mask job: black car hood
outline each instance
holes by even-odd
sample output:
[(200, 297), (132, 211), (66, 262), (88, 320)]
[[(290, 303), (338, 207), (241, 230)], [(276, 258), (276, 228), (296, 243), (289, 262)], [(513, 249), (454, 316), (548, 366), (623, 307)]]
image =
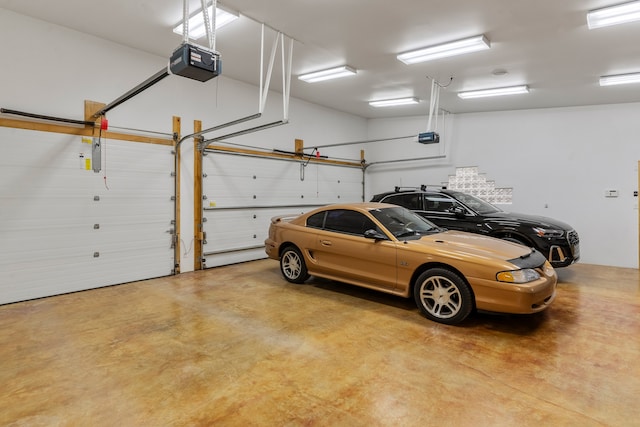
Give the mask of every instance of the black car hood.
[(561, 229), (567, 231), (572, 230), (571, 226), (563, 222), (553, 219), (541, 216), (507, 212), (496, 212), (483, 216), (489, 221), (496, 221), (505, 224), (511, 222), (522, 224), (528, 223), (532, 226), (553, 229)]

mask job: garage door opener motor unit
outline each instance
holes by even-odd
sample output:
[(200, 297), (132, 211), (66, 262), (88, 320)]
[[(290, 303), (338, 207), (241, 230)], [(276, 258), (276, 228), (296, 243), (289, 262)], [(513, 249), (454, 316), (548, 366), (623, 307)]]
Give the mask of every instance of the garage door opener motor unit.
[(222, 65), (219, 53), (204, 48), (190, 43), (183, 43), (174, 51), (170, 59), (169, 69), (171, 73), (203, 82), (207, 81), (221, 74), (221, 69)]
[[(427, 132), (419, 133), (416, 141), (422, 144), (434, 144), (440, 142), (440, 135), (436, 130), (438, 127), (439, 101), (439, 95), (441, 86), (435, 79), (431, 79), (431, 92), (429, 114), (428, 119)], [(435, 115), (435, 126), (432, 128), (432, 120)]]
[[(184, 12), (183, 41), (181, 45), (173, 51), (167, 67), (161, 70), (134, 88), (93, 114), (92, 118), (97, 118), (103, 116), (112, 109), (152, 86), (171, 74), (182, 76), (202, 82), (205, 82), (221, 74), (221, 58), (215, 47), (215, 39), (211, 30), (205, 5), (205, 0), (202, 0), (204, 22), (210, 42), (210, 49), (189, 42), (188, 24), (189, 16), (188, 10), (189, 0), (184, 0)], [(213, 0), (213, 7), (215, 11), (216, 0)]]

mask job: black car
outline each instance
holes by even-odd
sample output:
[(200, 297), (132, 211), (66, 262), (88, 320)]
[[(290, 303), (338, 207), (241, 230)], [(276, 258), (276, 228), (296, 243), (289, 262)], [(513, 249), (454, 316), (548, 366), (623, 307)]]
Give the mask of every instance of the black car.
[(565, 267), (579, 260), (579, 235), (569, 224), (545, 217), (505, 212), (494, 206), (474, 196), (460, 192), (442, 188), (433, 189), (423, 186), (418, 189), (409, 189), (396, 187), (394, 191), (375, 195), (370, 201), (389, 203), (399, 205), (415, 211), (440, 227), (486, 235), (533, 247), (543, 253), (554, 267)]

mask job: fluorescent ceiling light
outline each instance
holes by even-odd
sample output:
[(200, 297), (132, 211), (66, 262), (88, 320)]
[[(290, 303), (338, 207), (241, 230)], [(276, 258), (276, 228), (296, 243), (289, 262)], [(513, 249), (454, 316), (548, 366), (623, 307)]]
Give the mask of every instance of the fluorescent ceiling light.
[(591, 29), (608, 26), (626, 23), (640, 20), (640, 1), (635, 1), (631, 2), (625, 3), (590, 11), (587, 14), (588, 29)]
[(490, 41), (483, 35), (476, 36), (451, 42), (433, 46), (397, 55), (397, 59), (407, 64), (411, 64), (467, 53), (488, 49), (490, 48)]
[(420, 102), (419, 98), (413, 97), (409, 97), (405, 98), (401, 98), (384, 100), (370, 101), (368, 105), (375, 107), (386, 107), (404, 105), (416, 104)]
[(306, 74), (298, 76), (299, 79), (307, 82), (311, 83), (338, 78), (350, 76), (357, 74), (357, 70), (349, 66), (344, 66), (336, 67), (334, 68)]
[(500, 96), (527, 93), (529, 92), (529, 88), (525, 84), (520, 86), (516, 86), (499, 88), (480, 90), (463, 92), (459, 92), (458, 96), (463, 99), (478, 98), (483, 97)]
[[(206, 34), (206, 29), (204, 23), (204, 19), (201, 8), (189, 19), (189, 37), (195, 40), (204, 37)], [(219, 4), (216, 10), (216, 30), (238, 19), (239, 14), (230, 10), (224, 9)], [(183, 21), (181, 21), (173, 30), (173, 32), (178, 34), (183, 35)], [(207, 12), (211, 18), (212, 15), (212, 5), (208, 7)]]
[(629, 74), (614, 75), (604, 76), (600, 77), (599, 82), (600, 86), (609, 86), (614, 85), (625, 84), (640, 83), (640, 73), (631, 73)]

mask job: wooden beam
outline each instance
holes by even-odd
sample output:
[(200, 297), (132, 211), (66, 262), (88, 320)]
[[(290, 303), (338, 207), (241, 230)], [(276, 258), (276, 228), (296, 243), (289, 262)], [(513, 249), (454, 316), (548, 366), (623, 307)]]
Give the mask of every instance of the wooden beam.
[[(194, 270), (202, 270), (203, 243), (204, 241), (203, 220), (203, 198), (202, 182), (203, 178), (202, 154), (198, 148), (198, 144), (202, 139), (202, 137), (194, 138), (194, 148), (193, 152), (194, 160), (194, 244)], [(202, 122), (198, 120), (194, 120), (194, 133), (202, 132)]]
[[(84, 127), (80, 127), (38, 122), (26, 120), (21, 120), (0, 118), (0, 127), (15, 128), (20, 129), (58, 133), (72, 135), (93, 137), (95, 129), (88, 126)], [(173, 146), (173, 140), (161, 138), (144, 136), (106, 131), (101, 133), (103, 137), (109, 139), (163, 145)]]
[(177, 144), (181, 136), (181, 121), (180, 117), (173, 116), (172, 125), (173, 132), (176, 136), (174, 139), (175, 163), (174, 170), (175, 175), (174, 180), (175, 195), (174, 240), (174, 274), (180, 274), (181, 252), (180, 230), (181, 222), (181, 192), (180, 188), (181, 182), (181, 154)]
[(102, 131), (102, 138), (127, 141), (154, 144), (159, 145), (174, 146), (174, 140), (170, 139), (151, 137), (138, 135), (113, 132), (108, 132)]
[[(266, 158), (270, 158), (292, 160), (300, 160), (301, 156), (297, 154), (271, 152), (231, 147), (210, 145), (205, 148), (207, 149), (231, 153), (265, 157)], [(306, 157), (305, 160), (311, 163), (325, 164), (345, 166), (356, 167), (362, 167), (362, 164), (358, 162), (343, 161), (311, 157)]]
[(304, 143), (305, 142), (301, 139), (295, 139), (295, 153), (301, 156), (303, 155)]
[(92, 136), (92, 128), (72, 126), (38, 122), (26, 120), (0, 118), (0, 126), (4, 127), (40, 131), (85, 136)]
[[(84, 100), (84, 121), (96, 121), (93, 116), (97, 112), (104, 108), (106, 104), (93, 101), (89, 100)], [(99, 123), (99, 121), (96, 122)]]

